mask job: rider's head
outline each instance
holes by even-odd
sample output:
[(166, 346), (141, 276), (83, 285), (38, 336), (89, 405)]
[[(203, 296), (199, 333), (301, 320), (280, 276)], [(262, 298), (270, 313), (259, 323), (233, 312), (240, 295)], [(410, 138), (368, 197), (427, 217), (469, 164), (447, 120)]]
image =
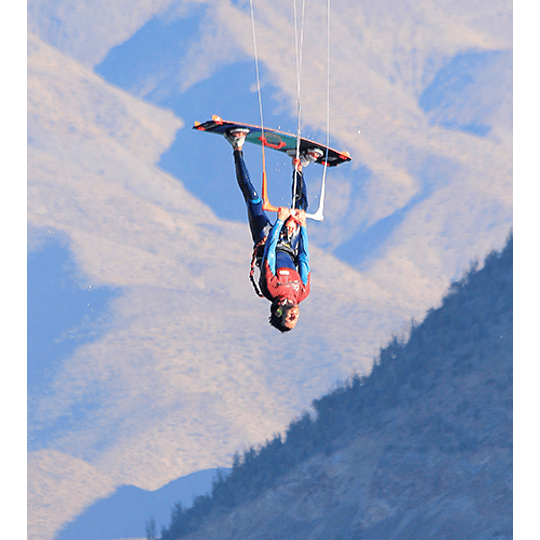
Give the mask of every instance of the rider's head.
[(289, 300), (284, 300), (280, 302), (278, 301), (272, 303), (270, 310), (270, 314), (269, 321), (271, 325), (282, 332), (287, 332), (291, 330), (296, 326), (299, 316), (299, 305)]

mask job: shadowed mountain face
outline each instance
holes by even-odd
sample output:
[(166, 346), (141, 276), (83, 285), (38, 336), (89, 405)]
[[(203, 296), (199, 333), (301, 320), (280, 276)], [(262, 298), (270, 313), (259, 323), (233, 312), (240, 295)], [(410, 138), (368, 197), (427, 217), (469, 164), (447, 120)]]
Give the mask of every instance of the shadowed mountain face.
[(280, 437), (235, 459), (231, 475), (216, 484), (211, 496), (198, 498), (192, 509), (176, 513), (170, 528), (161, 535), (162, 540), (203, 540), (285, 537), (299, 540), (315, 536), (332, 540), (348, 538), (443, 539), (512, 538), (512, 426), (513, 246), (511, 238), (502, 253), (491, 252), (480, 271), (473, 267), (464, 278), (453, 284), (441, 307), (431, 311), (420, 325), (413, 324), (407, 340), (395, 339), (381, 351), (369, 377), (353, 377), (332, 392), (313, 402), (316, 415), (307, 414), (291, 423), (284, 440)]
[(102, 336), (110, 316), (109, 305), (116, 295), (115, 290), (105, 287), (93, 287), (84, 283), (81, 277), (77, 275), (77, 268), (67, 248), (55, 241), (48, 241), (39, 249), (29, 254), (27, 264), (27, 294), (31, 300), (28, 304), (27, 320), (28, 327), (27, 346), (28, 434), (28, 443), (29, 451), (34, 451), (46, 445), (54, 435), (72, 428), (80, 419), (79, 411), (72, 410), (71, 414), (59, 419), (54, 425), (42, 430), (36, 418), (35, 402), (52, 391), (51, 385), (61, 368), (62, 361), (70, 357), (77, 348)]
[(171, 482), (158, 490), (151, 492), (132, 486), (123, 486), (117, 489), (111, 496), (96, 502), (75, 520), (64, 527), (54, 540), (112, 540), (122, 538), (139, 538), (143, 536), (147, 526), (154, 522), (158, 530), (169, 523), (171, 511), (179, 502), (185, 508), (189, 508), (195, 497), (210, 492), (212, 487), (212, 481), (216, 474), (217, 469), (213, 469), (194, 473)]

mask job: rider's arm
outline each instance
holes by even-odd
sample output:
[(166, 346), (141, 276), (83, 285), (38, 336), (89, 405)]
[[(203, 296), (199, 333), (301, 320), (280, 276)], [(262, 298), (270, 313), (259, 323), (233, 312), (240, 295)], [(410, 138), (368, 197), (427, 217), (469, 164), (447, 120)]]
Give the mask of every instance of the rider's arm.
[(279, 238), (281, 230), (284, 224), (284, 221), (278, 219), (271, 230), (266, 241), (263, 259), (267, 261), (269, 265), (271, 271), (274, 276), (276, 273), (276, 248)]
[(305, 226), (301, 226), (300, 231), (299, 249), (298, 260), (299, 272), (303, 283), (307, 286), (310, 269), (309, 264), (309, 250), (307, 233), (307, 229)]

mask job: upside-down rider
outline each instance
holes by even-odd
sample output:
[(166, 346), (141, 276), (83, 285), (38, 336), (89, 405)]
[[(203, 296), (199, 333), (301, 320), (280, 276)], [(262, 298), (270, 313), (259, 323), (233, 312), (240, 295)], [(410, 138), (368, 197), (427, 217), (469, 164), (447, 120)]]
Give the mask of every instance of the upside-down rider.
[[(311, 278), (306, 221), (306, 212), (308, 205), (306, 188), (303, 176), (303, 167), (315, 161), (323, 155), (321, 150), (313, 148), (301, 154), (299, 158), (292, 157), (293, 169), (292, 206), (294, 210), (284, 207), (279, 208), (276, 221), (273, 226), (263, 208), (263, 201), (253, 186), (244, 160), (242, 148), (249, 130), (244, 128), (236, 128), (226, 132), (225, 137), (233, 147), (237, 181), (246, 203), (251, 233), (254, 244), (251, 276), (257, 295), (266, 297), (271, 303), (269, 323), (282, 332), (290, 331), (296, 326), (299, 316), (299, 304), (309, 295)], [(257, 289), (253, 276), (254, 264), (260, 268), (259, 283), (261, 294)]]

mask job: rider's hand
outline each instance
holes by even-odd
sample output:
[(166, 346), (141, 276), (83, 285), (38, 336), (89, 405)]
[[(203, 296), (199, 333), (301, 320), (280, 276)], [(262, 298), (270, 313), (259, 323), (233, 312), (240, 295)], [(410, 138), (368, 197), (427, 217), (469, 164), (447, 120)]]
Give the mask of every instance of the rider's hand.
[(298, 212), (297, 210), (296, 217), (297, 219), (300, 223), (300, 225), (305, 227), (306, 225), (306, 214), (305, 210), (299, 210)]
[(290, 209), (286, 207), (279, 207), (278, 212), (278, 220), (285, 222), (289, 217), (291, 214)]
[(297, 227), (297, 222), (293, 216), (291, 214), (291, 216), (285, 223), (285, 228), (286, 226), (288, 236), (291, 237), (294, 233)]

